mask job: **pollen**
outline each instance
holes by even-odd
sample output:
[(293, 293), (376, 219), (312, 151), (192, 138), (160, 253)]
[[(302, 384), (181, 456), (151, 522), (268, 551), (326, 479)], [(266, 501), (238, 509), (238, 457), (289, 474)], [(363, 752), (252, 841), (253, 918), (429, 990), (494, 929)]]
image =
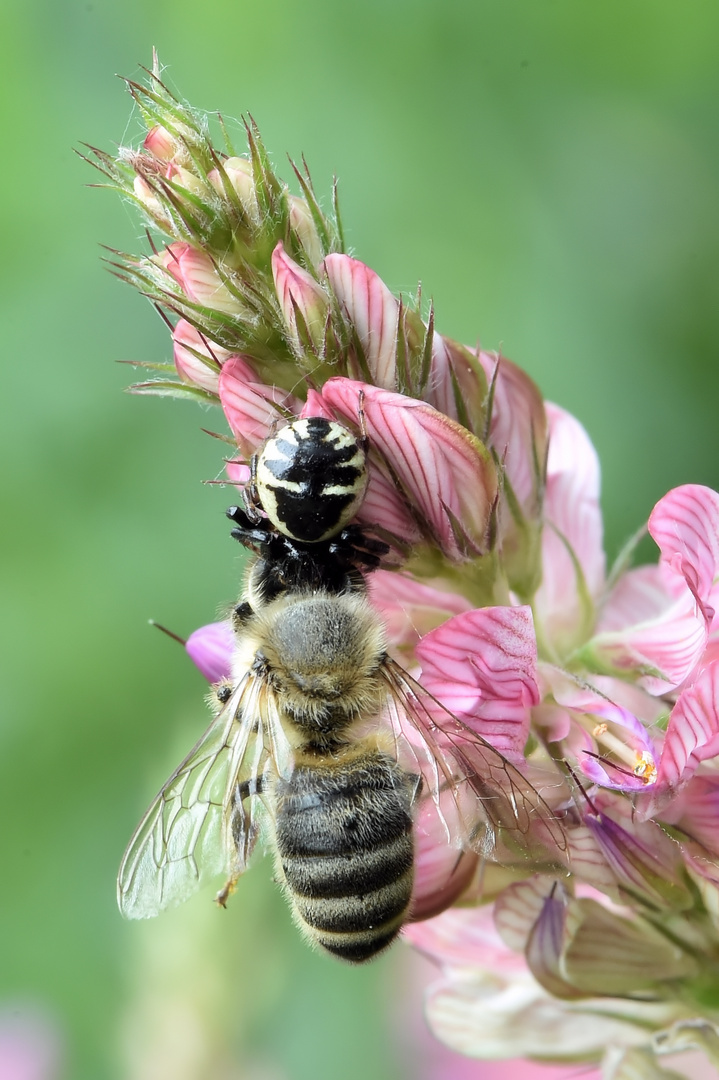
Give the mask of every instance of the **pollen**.
[(608, 729), (608, 725), (605, 723), (600, 723), (595, 726), (592, 732), (593, 738), (598, 738), (605, 734)]
[(647, 751), (643, 751), (637, 754), (636, 761), (633, 771), (634, 775), (642, 780), (646, 784), (650, 784), (655, 782), (657, 777), (657, 768), (652, 754)]

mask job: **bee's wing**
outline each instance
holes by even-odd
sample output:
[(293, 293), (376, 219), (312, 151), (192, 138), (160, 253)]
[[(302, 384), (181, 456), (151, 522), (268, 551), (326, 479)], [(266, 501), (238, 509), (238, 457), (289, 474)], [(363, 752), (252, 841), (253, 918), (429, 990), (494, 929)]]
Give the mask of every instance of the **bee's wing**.
[[(394, 729), (401, 732), (402, 745), (398, 752), (416, 764), (441, 817), (447, 818), (441, 806), (446, 803), (445, 792), (452, 792), (455, 806), (452, 821), (460, 821), (463, 834), (459, 839), (462, 844), (489, 858), (512, 863), (518, 857), (563, 863), (568, 844), (565, 833), (549, 805), (529, 780), (496, 749), (446, 708), (392, 659), (388, 659), (383, 671), (389, 690), (389, 711)], [(446, 823), (448, 833), (457, 827)]]
[[(188, 898), (199, 886), (202, 880), (236, 866), (237, 858), (231, 846), (231, 835), (226, 826), (235, 791), (247, 764), (259, 770), (263, 768), (265, 755), (262, 740), (262, 722), (256, 711), (258, 691), (256, 679), (248, 673), (238, 684), (228, 701), (195, 746), (162, 788), (142, 819), (123, 857), (118, 878), (118, 903), (123, 916), (134, 919), (147, 918)], [(246, 846), (244, 857), (248, 857), (254, 838)]]

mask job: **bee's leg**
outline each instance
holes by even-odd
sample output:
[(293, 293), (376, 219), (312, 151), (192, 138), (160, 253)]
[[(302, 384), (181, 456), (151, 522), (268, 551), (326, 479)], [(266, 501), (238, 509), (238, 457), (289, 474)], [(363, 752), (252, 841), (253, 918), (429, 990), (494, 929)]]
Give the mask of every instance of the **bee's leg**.
[(215, 897), (215, 902), (225, 909), (229, 898), (234, 891), (238, 881), (243, 873), (257, 837), (258, 827), (254, 816), (252, 803), (246, 804), (246, 800), (262, 792), (262, 777), (253, 777), (237, 785), (233, 799), (233, 806), (231, 818), (231, 832), (235, 847), (235, 857), (229, 878)]
[(412, 789), (411, 804), (413, 806), (417, 803), (424, 784), (421, 774), (408, 774), (407, 777), (408, 782)]

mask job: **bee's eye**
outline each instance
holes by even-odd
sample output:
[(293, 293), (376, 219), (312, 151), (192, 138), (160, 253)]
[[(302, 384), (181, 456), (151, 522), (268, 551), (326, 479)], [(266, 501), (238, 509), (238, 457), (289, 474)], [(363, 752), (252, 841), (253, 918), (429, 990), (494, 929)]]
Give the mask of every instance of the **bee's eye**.
[(280, 430), (265, 443), (256, 459), (256, 489), (263, 509), (276, 529), (293, 540), (309, 543), (323, 541), (337, 534), (356, 514), (363, 500), (368, 480), (368, 468), (365, 452), (359, 440), (341, 424), (321, 417), (312, 417), (293, 422)]

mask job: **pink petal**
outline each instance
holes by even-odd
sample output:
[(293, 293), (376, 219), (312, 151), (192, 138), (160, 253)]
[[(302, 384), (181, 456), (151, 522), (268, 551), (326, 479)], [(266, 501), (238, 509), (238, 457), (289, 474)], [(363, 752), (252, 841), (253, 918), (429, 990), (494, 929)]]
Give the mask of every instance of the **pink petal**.
[(241, 305), (222, 281), (212, 260), (203, 252), (186, 243), (175, 242), (157, 257), (157, 261), (165, 268), (176, 281), (190, 300), (207, 307), (231, 314), (237, 314)]
[[(489, 543), (489, 527), (498, 492), (496, 472), (490, 456), (482, 444), (463, 428), (422, 402), (337, 376), (323, 386), (324, 400), (352, 422), (356, 421), (360, 391), (364, 393), (364, 413), (370, 445), (383, 455), (430, 534), (446, 555), (457, 560), (486, 551)], [(464, 533), (459, 539), (453, 528), (453, 520)]]
[(434, 629), (452, 615), (471, 609), (471, 604), (458, 594), (448, 593), (420, 583), (402, 574), (383, 570), (376, 570), (368, 578), (369, 595), (372, 603), (380, 611), (389, 642), (410, 654), (409, 665), (414, 663), (413, 649), (423, 635)]
[(523, 761), (523, 752), (529, 732), (529, 708), (539, 702), (536, 674), (537, 658), (531, 608), (488, 607), (459, 614), (424, 636), (416, 649), (417, 658), (422, 667), (422, 684), (452, 712), (507, 757)]
[[(475, 873), (478, 863), (478, 856), (472, 852), (459, 849), (448, 837), (445, 822), (441, 819), (437, 808), (431, 799), (425, 797), (415, 823), (415, 877), (412, 896), (411, 920), (418, 921), (433, 918), (453, 904), (469, 885)], [(451, 816), (454, 808), (448, 792), (447, 798), (441, 802), (442, 814)]]
[(673, 824), (677, 822), (688, 835), (715, 855), (719, 857), (719, 774), (711, 775), (696, 775), (686, 784), (670, 807), (663, 809), (663, 819)]
[[(604, 584), (605, 560), (602, 545), (602, 520), (599, 502), (600, 478), (598, 458), (585, 430), (575, 418), (555, 405), (546, 403), (549, 422), (549, 447), (545, 504), (545, 524), (542, 541), (543, 580), (535, 598), (535, 612), (546, 635), (562, 657), (573, 650), (587, 635), (594, 621), (592, 601), (598, 597)], [(580, 578), (574, 560), (579, 564)]]
[(285, 410), (298, 413), (302, 403), (292, 395), (276, 387), (267, 386), (259, 381), (256, 373), (246, 358), (242, 356), (232, 356), (224, 363), (219, 376), (219, 394), (223, 410), (242, 454), (249, 457), (268, 436), (274, 425), (285, 422)]
[(377, 274), (360, 261), (343, 254), (334, 253), (327, 256), (323, 264), (330, 284), (342, 310), (357, 334), (372, 380), (376, 386), (389, 390), (395, 390), (396, 343), (398, 326), (399, 303)]
[[(175, 327), (172, 334), (174, 359), (177, 370), (182, 379), (217, 394), (219, 386), (219, 372), (216, 365), (221, 365), (231, 353), (208, 339), (186, 320), (181, 319)], [(203, 363), (202, 356), (206, 357), (211, 363)]]
[(703, 653), (708, 635), (706, 623), (690, 591), (685, 589), (684, 594), (657, 618), (617, 632), (597, 634), (581, 652), (587, 662), (607, 672), (626, 677), (632, 677), (651, 694), (661, 695), (679, 686), (693, 670)]
[(660, 617), (671, 605), (674, 599), (668, 591), (662, 567), (655, 565), (646, 565), (634, 568), (622, 574), (603, 605), (597, 624), (597, 633), (620, 631), (637, 624)]
[(489, 443), (494, 448), (503, 464), (513, 491), (523, 510), (528, 516), (536, 516), (541, 509), (540, 480), (547, 447), (547, 417), (542, 396), (534, 383), (524, 371), (512, 362), (494, 353), (479, 352), (478, 357), (489, 385), (494, 379), (494, 396), (489, 436)]
[(166, 161), (170, 161), (174, 156), (178, 148), (175, 138), (163, 126), (157, 125), (148, 132), (143, 144), (143, 149), (149, 152), (159, 159)]
[(299, 418), (316, 417), (322, 417), (333, 422), (337, 418), (327, 405), (320, 392), (313, 389), (308, 389), (306, 401), (299, 414)]
[(283, 243), (279, 240), (272, 254), (272, 269), (275, 286), (281, 309), (287, 326), (297, 345), (302, 347), (297, 325), (297, 310), (301, 315), (312, 340), (319, 349), (323, 341), (325, 321), (328, 308), (328, 299), (323, 289), (311, 274), (294, 261), (285, 251)]
[(456, 394), (460, 396), (467, 426), (472, 432), (481, 438), (484, 433), (488, 387), (483, 368), (474, 351), (467, 348), (450, 339), (434, 333), (432, 343), (432, 356), (429, 380), (423, 397), (431, 405), (452, 419), (459, 421)]
[(708, 600), (719, 571), (719, 494), (702, 485), (685, 485), (672, 490), (657, 503), (649, 519), (648, 529), (660, 549), (662, 561), (689, 587), (707, 622), (711, 623), (714, 613)]
[(212, 683), (231, 675), (233, 658), (235, 649), (235, 638), (229, 623), (225, 621), (206, 625), (194, 631), (188, 638), (185, 645), (187, 653), (204, 676)]
[(719, 754), (719, 662), (715, 662), (700, 673), (695, 682), (681, 694), (671, 714), (658, 771), (658, 785), (667, 785), (670, 790), (674, 791), (690, 779), (700, 763)]
[(499, 971), (524, 973), (527, 969), (523, 957), (506, 946), (500, 937), (494, 925), (491, 904), (476, 908), (452, 908), (433, 919), (408, 925), (403, 929), (403, 935), (417, 948), (443, 965), (457, 967), (495, 968)]

